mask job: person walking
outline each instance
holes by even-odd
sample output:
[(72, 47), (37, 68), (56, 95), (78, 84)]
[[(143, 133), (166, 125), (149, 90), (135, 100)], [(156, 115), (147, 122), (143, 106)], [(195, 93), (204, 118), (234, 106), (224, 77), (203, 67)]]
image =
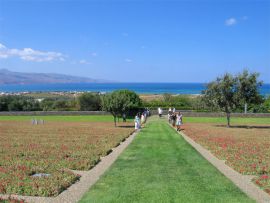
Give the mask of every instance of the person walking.
[(168, 111), (168, 115), (169, 113), (171, 116), (172, 111), (171, 107), (169, 107)]
[(145, 116), (144, 111), (141, 116), (141, 124), (144, 124), (145, 122)]
[(176, 121), (177, 131), (181, 131), (182, 120), (182, 116), (181, 112), (178, 112), (176, 119)]
[(139, 130), (140, 128), (140, 118), (139, 114), (137, 114), (134, 120), (135, 126), (135, 130)]
[(168, 113), (167, 118), (169, 123), (171, 123), (171, 115), (172, 114)]
[(176, 117), (177, 117), (176, 113), (173, 113), (171, 117), (171, 122), (173, 127), (175, 127), (176, 123)]
[(158, 111), (159, 116), (161, 119), (163, 111), (162, 108), (161, 109), (159, 106)]
[(126, 122), (126, 113), (123, 113), (123, 122)]

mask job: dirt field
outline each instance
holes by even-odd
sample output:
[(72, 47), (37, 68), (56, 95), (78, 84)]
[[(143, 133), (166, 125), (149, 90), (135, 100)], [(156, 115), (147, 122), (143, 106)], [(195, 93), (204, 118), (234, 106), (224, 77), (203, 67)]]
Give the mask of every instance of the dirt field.
[(270, 176), (269, 178), (270, 170), (270, 125), (251, 125), (233, 126), (232, 128), (228, 128), (222, 125), (211, 123), (193, 123), (184, 125), (184, 132), (195, 141), (207, 148), (216, 156), (220, 159), (226, 160), (226, 164), (230, 166), (237, 171), (243, 174), (256, 175), (254, 182), (263, 188), (269, 193), (270, 189)]
[[(112, 122), (47, 122), (43, 125), (33, 125), (29, 122), (23, 121), (0, 121), (0, 193), (46, 196), (53, 196), (58, 194), (79, 178), (79, 176), (70, 172), (68, 169), (83, 170), (87, 170), (94, 166), (99, 161), (100, 157), (105, 155), (114, 147), (133, 132), (133, 125), (130, 123), (125, 124), (124, 126), (115, 128)], [(40, 173), (51, 174), (46, 177), (33, 177), (32, 175)]]

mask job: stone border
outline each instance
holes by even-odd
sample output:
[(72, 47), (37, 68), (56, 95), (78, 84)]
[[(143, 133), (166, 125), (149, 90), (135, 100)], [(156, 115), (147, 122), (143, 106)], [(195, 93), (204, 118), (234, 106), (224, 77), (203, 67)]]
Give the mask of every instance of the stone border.
[[(198, 152), (208, 161), (215, 167), (224, 175), (229, 179), (241, 190), (245, 193), (252, 199), (256, 200), (256, 202), (263, 203), (270, 203), (270, 195), (269, 195), (257, 186), (251, 181), (254, 176), (247, 175), (243, 175), (226, 165), (224, 160), (221, 160), (215, 157), (211, 152), (200, 145), (186, 135), (181, 131), (180, 130), (179, 134)], [(174, 128), (169, 124), (172, 128), (176, 130), (175, 128)]]
[(8, 197), (15, 198), (20, 200), (24, 200), (28, 203), (75, 203), (79, 201), (83, 196), (90, 188), (90, 187), (94, 185), (104, 173), (115, 161), (118, 157), (127, 147), (133, 140), (139, 131), (136, 131), (130, 135), (125, 141), (120, 143), (120, 145), (112, 149), (112, 152), (108, 155), (104, 157), (101, 157), (101, 160), (95, 167), (88, 171), (81, 171), (73, 170), (72, 172), (79, 174), (81, 177), (79, 181), (73, 184), (68, 188), (57, 196), (55, 197), (38, 197), (33, 196), (11, 195), (6, 195), (0, 194), (0, 198), (7, 199)]

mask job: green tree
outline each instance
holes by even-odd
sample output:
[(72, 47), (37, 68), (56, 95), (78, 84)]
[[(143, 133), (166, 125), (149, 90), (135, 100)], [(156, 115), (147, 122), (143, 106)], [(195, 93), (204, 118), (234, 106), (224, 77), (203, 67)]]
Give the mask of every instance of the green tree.
[[(262, 104), (263, 102), (263, 97), (260, 95), (259, 90), (259, 89), (262, 85), (262, 81), (258, 81), (259, 74), (255, 72), (256, 73), (249, 73), (248, 70), (244, 70), (242, 73), (237, 76), (237, 80), (238, 84), (237, 85), (237, 90), (239, 101), (240, 102), (242, 107), (245, 106), (249, 105)], [(246, 107), (245, 110), (247, 109)]]
[(61, 100), (56, 100), (53, 104), (53, 106), (52, 106), (54, 110), (60, 111), (63, 110), (68, 110), (68, 101), (60, 99)]
[(47, 98), (43, 99), (40, 103), (41, 109), (44, 111), (48, 111), (53, 110), (53, 105), (55, 101), (55, 99), (50, 98)]
[(137, 94), (135, 92), (127, 90), (118, 90), (111, 93), (105, 95), (102, 99), (102, 109), (108, 112), (109, 112), (113, 115), (114, 119), (115, 127), (116, 125), (116, 118), (118, 117), (122, 117), (124, 113), (125, 114), (127, 115), (129, 111), (139, 108), (141, 105), (141, 100)]
[(15, 99), (11, 101), (8, 105), (9, 112), (10, 111), (22, 111), (23, 110), (23, 106), (22, 101), (18, 99)]
[(172, 98), (172, 105), (175, 107), (176, 106), (180, 108), (184, 107), (188, 107), (192, 108), (192, 101), (191, 103), (192, 99), (188, 96), (184, 95), (179, 95)]
[(207, 85), (207, 89), (202, 92), (203, 93), (204, 101), (210, 106), (217, 107), (222, 111), (226, 113), (227, 121), (227, 126), (230, 127), (230, 115), (232, 111), (237, 108), (236, 107), (238, 102), (237, 97), (237, 79), (230, 74), (226, 73), (223, 77), (218, 77), (215, 81), (211, 82)]
[(8, 105), (12, 100), (10, 96), (0, 96), (0, 111), (8, 111), (9, 110)]
[(99, 94), (89, 93), (84, 93), (78, 97), (78, 103), (80, 107), (80, 110), (85, 111), (97, 111), (101, 109), (101, 99)]
[(217, 107), (222, 111), (226, 113), (227, 119), (227, 126), (230, 127), (230, 116), (231, 112), (244, 105), (245, 104), (255, 105), (262, 104), (263, 98), (259, 93), (259, 88), (262, 84), (262, 82), (258, 82), (258, 78), (259, 74), (257, 73), (249, 73), (246, 69), (241, 73), (236, 76), (232, 76), (231, 74), (226, 73), (223, 77), (219, 77), (214, 81), (208, 84), (206, 89), (203, 93), (203, 100), (210, 106), (214, 108)]
[(265, 108), (266, 108), (269, 113), (270, 111), (270, 96), (267, 96), (269, 97), (265, 99), (264, 104), (263, 104)]
[(22, 108), (23, 111), (37, 111), (41, 110), (41, 108), (39, 102), (34, 100), (33, 98), (29, 98), (27, 99), (23, 99), (21, 100)]

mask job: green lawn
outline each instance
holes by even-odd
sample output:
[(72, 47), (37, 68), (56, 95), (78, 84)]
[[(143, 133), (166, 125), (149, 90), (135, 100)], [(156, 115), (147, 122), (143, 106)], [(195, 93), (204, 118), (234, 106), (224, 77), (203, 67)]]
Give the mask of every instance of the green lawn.
[[(51, 115), (49, 116), (0, 116), (0, 121), (28, 121), (32, 119), (32, 118), (36, 118), (40, 119), (41, 118), (45, 120), (46, 121), (72, 121), (70, 122), (79, 121), (89, 121), (102, 122), (113, 122), (113, 116), (109, 115), (83, 115), (65, 116)], [(122, 119), (119, 120), (122, 121)], [(130, 119), (128, 120), (133, 120), (131, 119)]]
[[(224, 117), (183, 117), (183, 121), (186, 123), (215, 123), (226, 124), (227, 122), (225, 115)], [(270, 117), (268, 118), (247, 118), (235, 117), (231, 117), (231, 123), (232, 125), (237, 124), (239, 125), (244, 124), (270, 124)]]
[(243, 193), (230, 181), (200, 155), (163, 120), (152, 119), (147, 125), (137, 136), (128, 148), (120, 156), (114, 164), (90, 190), (84, 196), (80, 202), (113, 202), (117, 203), (132, 202), (143, 202), (147, 203), (168, 202), (231, 202), (254, 202)]
[[(77, 121), (84, 121), (109, 122), (113, 122), (113, 117), (110, 115), (84, 115), (64, 116), (52, 115), (50, 116), (0, 116), (0, 121), (28, 121), (32, 119), (33, 118), (41, 118), (45, 120), (46, 121), (72, 121), (70, 122)], [(224, 117), (183, 117), (185, 123), (202, 123), (200, 122), (209, 123), (217, 123), (226, 124), (226, 118)], [(231, 118), (231, 123), (234, 124), (270, 124), (270, 118)], [(134, 119), (129, 119), (127, 120), (131, 121)], [(121, 118), (120, 121), (122, 120)]]

